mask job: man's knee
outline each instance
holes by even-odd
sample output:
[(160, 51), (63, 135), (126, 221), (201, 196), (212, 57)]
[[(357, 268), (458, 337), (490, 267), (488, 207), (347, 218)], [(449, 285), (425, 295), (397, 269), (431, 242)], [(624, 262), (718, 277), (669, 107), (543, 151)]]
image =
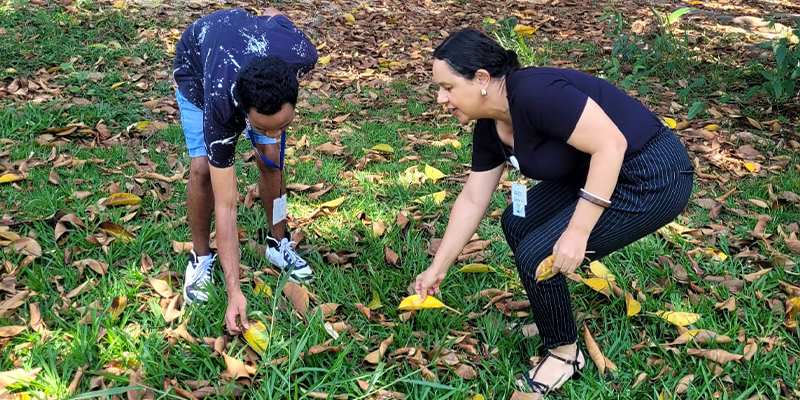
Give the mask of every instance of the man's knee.
[[(281, 164), (280, 144), (275, 144), (271, 145), (258, 145), (259, 152), (262, 156), (272, 161), (276, 166)], [(280, 171), (276, 168), (267, 164), (260, 157), (256, 157), (256, 163), (259, 169), (262, 174), (273, 174)]]
[(195, 181), (201, 184), (210, 184), (210, 171), (207, 157), (197, 157), (191, 159), (190, 170), (190, 179)]

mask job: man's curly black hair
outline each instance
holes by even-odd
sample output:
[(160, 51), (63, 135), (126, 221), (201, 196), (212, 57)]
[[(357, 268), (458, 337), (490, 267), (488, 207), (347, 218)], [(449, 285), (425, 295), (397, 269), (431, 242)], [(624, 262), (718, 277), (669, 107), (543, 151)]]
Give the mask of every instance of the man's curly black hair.
[(256, 57), (240, 71), (236, 80), (233, 95), (241, 111), (248, 112), (252, 107), (261, 114), (270, 115), (277, 113), (287, 102), (295, 107), (298, 96), (298, 82), (295, 69), (287, 62), (276, 56)]

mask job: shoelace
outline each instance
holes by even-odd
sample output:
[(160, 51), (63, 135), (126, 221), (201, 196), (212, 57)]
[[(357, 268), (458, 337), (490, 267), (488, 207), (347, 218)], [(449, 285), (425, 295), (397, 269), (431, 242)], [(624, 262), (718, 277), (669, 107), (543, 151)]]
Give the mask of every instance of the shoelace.
[(210, 280), (211, 275), (211, 265), (213, 264), (214, 258), (212, 257), (202, 262), (197, 264), (197, 269), (195, 272), (195, 276), (197, 277), (194, 281), (189, 284), (194, 285)]
[(294, 268), (303, 267), (304, 263), (302, 261), (291, 246), (297, 242), (287, 240), (281, 243), (281, 249), (284, 254), (287, 254), (290, 261)]

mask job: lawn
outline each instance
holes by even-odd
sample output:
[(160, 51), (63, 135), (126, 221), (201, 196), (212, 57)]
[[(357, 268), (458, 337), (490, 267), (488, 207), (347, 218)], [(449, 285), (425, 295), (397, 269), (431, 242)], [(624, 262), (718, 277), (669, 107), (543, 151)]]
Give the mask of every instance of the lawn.
[[(527, 334), (531, 319), (508, 246), (504, 243), (498, 215), (510, 202), (510, 181), (518, 178), (512, 170), (494, 195), (487, 217), (442, 286), (441, 301), (451, 307), (410, 312), (397, 310), (415, 276), (427, 267), (446, 226), (449, 210), (469, 172), (472, 128), (461, 126), (438, 107), (425, 60), (442, 33), (431, 26), (406, 47), (408, 64), (396, 65), (402, 43), (393, 42), (372, 68), (361, 68), (346, 80), (344, 65), (358, 59), (334, 33), (364, 30), (364, 14), (388, 12), (352, 4), (351, 17), (331, 16), (311, 34), (322, 56), (333, 56), (303, 81), (297, 119), (290, 130), (287, 157), (290, 227), (318, 278), (309, 287), (286, 283), (262, 258), (267, 219), (254, 190), (258, 175), (249, 141), (240, 141), (237, 163), (242, 284), (252, 322), (262, 322), (270, 334), (262, 350), (224, 332), (225, 290), (216, 285), (207, 304), (187, 306), (180, 297), (190, 233), (186, 220), (185, 189), (189, 166), (171, 83), (172, 48), (190, 16), (203, 11), (190, 6), (79, 1), (66, 5), (0, 1), (0, 258), (0, 398), (301, 398), (520, 399), (513, 382), (543, 350), (539, 337)], [(648, 37), (624, 37), (614, 27), (628, 11), (596, 10), (596, 18), (585, 17), (607, 33), (606, 45), (580, 39), (558, 40), (513, 28), (531, 22), (532, 14), (518, 12), (519, 21), (497, 13), (495, 6), (476, 2), (436, 2), (431, 7), (466, 7), (465, 17), (520, 53), (526, 65), (561, 65), (592, 71), (615, 82), (653, 108), (685, 143), (698, 171), (693, 201), (673, 224), (601, 260), (608, 272), (586, 266), (578, 271), (583, 278), (601, 277), (599, 291), (578, 280), (570, 283), (581, 347), (594, 343), (602, 354), (562, 390), (568, 398), (626, 399), (707, 398), (800, 398), (800, 338), (798, 334), (800, 232), (797, 99), (773, 96), (758, 70), (770, 68), (769, 59), (707, 60), (685, 43), (678, 32), (660, 30)], [(465, 264), (488, 264), (494, 271), (473, 273), (458, 272)], [(134, 195), (132, 204), (119, 204), (117, 192)], [(728, 45), (732, 37), (712, 39), (712, 45)], [(214, 281), (225, 282), (219, 270)]]

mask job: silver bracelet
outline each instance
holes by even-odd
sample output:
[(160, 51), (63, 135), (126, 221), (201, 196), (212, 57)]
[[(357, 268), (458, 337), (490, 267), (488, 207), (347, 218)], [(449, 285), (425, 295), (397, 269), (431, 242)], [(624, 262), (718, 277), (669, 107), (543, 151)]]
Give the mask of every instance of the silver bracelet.
[(608, 208), (611, 204), (610, 201), (595, 195), (589, 192), (582, 188), (581, 188), (579, 193), (579, 197), (604, 208)]

